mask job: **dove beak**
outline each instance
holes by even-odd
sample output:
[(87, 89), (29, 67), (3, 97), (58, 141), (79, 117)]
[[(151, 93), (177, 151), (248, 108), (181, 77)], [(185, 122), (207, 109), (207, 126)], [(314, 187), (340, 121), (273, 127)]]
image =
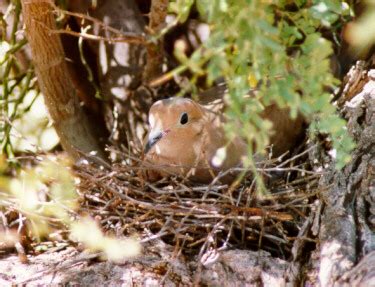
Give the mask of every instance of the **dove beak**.
[(156, 130), (158, 131), (151, 131), (148, 137), (148, 140), (145, 146), (144, 150), (144, 154), (147, 154), (155, 144), (165, 136), (169, 131), (170, 130), (162, 131)]

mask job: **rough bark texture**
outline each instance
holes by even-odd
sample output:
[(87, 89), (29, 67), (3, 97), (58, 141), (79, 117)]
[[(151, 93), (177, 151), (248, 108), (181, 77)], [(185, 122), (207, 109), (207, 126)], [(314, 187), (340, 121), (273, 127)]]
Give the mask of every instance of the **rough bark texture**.
[[(157, 77), (161, 76), (162, 72), (164, 56), (164, 52), (163, 39), (161, 38), (154, 43), (147, 44), (147, 64), (144, 71), (143, 76), (145, 82), (148, 83)], [(151, 10), (149, 14), (150, 18), (148, 28), (151, 35), (157, 35), (161, 30), (164, 27), (168, 8), (169, 0), (152, 0), (151, 5)]]
[[(321, 202), (323, 209), (319, 234), (319, 265), (317, 275), (321, 286), (375, 286), (375, 267), (373, 263), (375, 259), (375, 220), (375, 134), (375, 70), (370, 70), (365, 76), (358, 74), (365, 82), (357, 80), (357, 84), (363, 87), (354, 97), (350, 96), (350, 100), (345, 103), (344, 111), (348, 121), (348, 129), (357, 142), (357, 146), (352, 155), (352, 161), (341, 171), (332, 171), (323, 177), (320, 184), (322, 188), (326, 188), (326, 192), (323, 192)], [(350, 88), (355, 91), (355, 86)]]
[(92, 151), (97, 151), (98, 155), (104, 157), (92, 129), (86, 116), (80, 108), (80, 103), (68, 72), (63, 49), (60, 38), (57, 34), (51, 32), (56, 29), (55, 20), (52, 13), (52, 1), (40, 0), (22, 0), (22, 11), (28, 39), (31, 48), (34, 65), (40, 88), (44, 96), (45, 101), (56, 130), (64, 148), (72, 157), (76, 159), (82, 156), (82, 153), (88, 153)]

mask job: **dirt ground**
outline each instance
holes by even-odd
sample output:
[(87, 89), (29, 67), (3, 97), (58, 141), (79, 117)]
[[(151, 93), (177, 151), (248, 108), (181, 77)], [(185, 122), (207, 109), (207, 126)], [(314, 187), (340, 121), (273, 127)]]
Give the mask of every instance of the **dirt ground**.
[(116, 263), (100, 260), (97, 254), (89, 254), (77, 251), (73, 246), (57, 252), (49, 252), (36, 256), (28, 256), (29, 263), (25, 264), (20, 261), (17, 255), (9, 255), (0, 260), (0, 286), (20, 285), (29, 286), (45, 286), (63, 284), (71, 286), (191, 286), (197, 283), (212, 286), (219, 286), (223, 284), (227, 286), (260, 286), (284, 286), (285, 282), (284, 276), (286, 269), (287, 263), (282, 260), (273, 258), (266, 252), (262, 251), (256, 252), (251, 251), (231, 250), (224, 251), (219, 254), (213, 254), (202, 264), (198, 265), (192, 261), (187, 261), (181, 256), (175, 260), (172, 250), (162, 243), (158, 242), (140, 257), (120, 263)]

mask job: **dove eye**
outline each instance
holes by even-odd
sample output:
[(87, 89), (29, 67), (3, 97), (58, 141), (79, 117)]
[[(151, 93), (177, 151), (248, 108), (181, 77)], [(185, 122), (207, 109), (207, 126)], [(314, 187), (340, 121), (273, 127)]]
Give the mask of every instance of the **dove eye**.
[(181, 116), (180, 120), (180, 124), (185, 125), (187, 122), (188, 124), (188, 115), (185, 111)]

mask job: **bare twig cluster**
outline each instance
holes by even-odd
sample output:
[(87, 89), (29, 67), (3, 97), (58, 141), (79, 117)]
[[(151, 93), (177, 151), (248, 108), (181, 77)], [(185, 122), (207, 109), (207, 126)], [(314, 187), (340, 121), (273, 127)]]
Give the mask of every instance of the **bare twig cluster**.
[(278, 164), (274, 163), (272, 167), (258, 168), (269, 180), (270, 193), (264, 194), (257, 193), (255, 180), (250, 175), (239, 184), (230, 186), (220, 183), (220, 176), (214, 179), (211, 184), (205, 185), (190, 182), (186, 179), (166, 178), (158, 182), (152, 183), (145, 180), (142, 174), (144, 168), (136, 158), (124, 153), (124, 164), (115, 164), (109, 170), (101, 170), (90, 164), (76, 166), (75, 170), (81, 181), (79, 186), (83, 210), (97, 219), (105, 229), (118, 234), (140, 234), (142, 243), (160, 238), (188, 253), (192, 251), (195, 253), (199, 252), (201, 260), (209, 260), (211, 251), (238, 246), (249, 248), (261, 248), (283, 257), (288, 256), (298, 231), (308, 216), (312, 203), (318, 192), (316, 188), (320, 174), (307, 171), (298, 162), (300, 155)]

